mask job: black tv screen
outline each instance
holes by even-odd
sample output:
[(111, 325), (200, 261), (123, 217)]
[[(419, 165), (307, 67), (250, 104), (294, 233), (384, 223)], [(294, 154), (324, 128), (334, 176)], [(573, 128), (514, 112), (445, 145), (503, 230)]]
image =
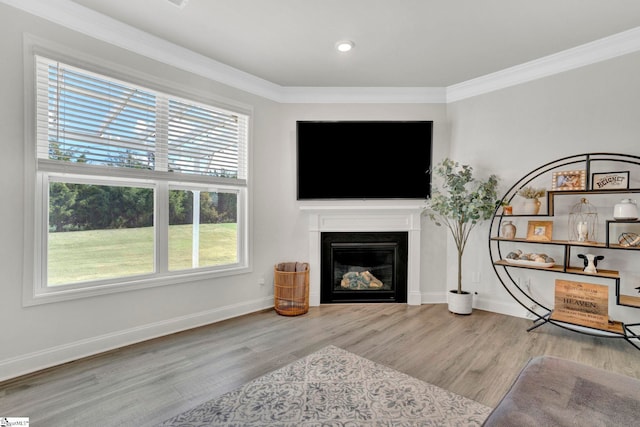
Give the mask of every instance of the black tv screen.
[(297, 200), (337, 199), (426, 199), (430, 194), (430, 172), (432, 152), (432, 121), (297, 121)]

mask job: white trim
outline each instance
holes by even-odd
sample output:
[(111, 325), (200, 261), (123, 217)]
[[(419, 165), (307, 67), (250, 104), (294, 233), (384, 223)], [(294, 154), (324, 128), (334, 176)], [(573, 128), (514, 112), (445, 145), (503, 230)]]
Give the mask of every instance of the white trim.
[(1, 2), (86, 35), (195, 74), (277, 102), (288, 103), (449, 103), (545, 77), (631, 53), (640, 51), (640, 26), (636, 28), (500, 71), (443, 88), (431, 87), (394, 87), (376, 88), (340, 87), (284, 87), (211, 59), (93, 11), (69, 0), (0, 0)]
[(446, 304), (447, 300), (446, 291), (439, 291), (435, 292), (421, 292), (421, 304)]
[[(151, 90), (201, 104), (205, 106), (214, 106), (238, 114), (252, 115), (254, 109), (252, 105), (211, 92), (204, 93), (200, 90), (196, 90), (187, 84), (180, 83), (162, 78), (119, 63), (115, 63), (102, 57), (70, 47), (66, 45), (29, 33), (23, 33), (24, 55), (38, 55), (51, 58), (83, 70), (102, 75), (107, 75), (132, 85), (140, 86), (146, 90)], [(0, 0), (1, 4), (6, 0)]]
[[(527, 316), (528, 312), (514, 300), (510, 302), (498, 301), (475, 294), (474, 293), (473, 302), (473, 308), (480, 310), (532, 320), (533, 318)], [(439, 291), (437, 292), (423, 292), (421, 295), (421, 304), (447, 304), (447, 291)]]
[(404, 103), (408, 104), (413, 103), (438, 104), (446, 102), (446, 88), (434, 87), (283, 87), (280, 102), (285, 103)]
[(0, 361), (0, 382), (6, 380), (47, 368), (147, 340), (206, 325), (273, 307), (273, 297), (271, 296), (217, 308), (127, 329), (48, 348), (35, 352), (6, 359)]
[(64, 175), (72, 175), (95, 176), (105, 177), (105, 182), (118, 179), (123, 180), (127, 179), (144, 181), (171, 182), (187, 182), (211, 187), (213, 186), (223, 188), (247, 187), (247, 180), (203, 175), (189, 174), (180, 174), (179, 179), (175, 178), (177, 174), (170, 172), (130, 168), (113, 168), (109, 166), (99, 165), (89, 165), (74, 163), (64, 163), (56, 160), (42, 159), (37, 159), (37, 165), (39, 170)]
[(447, 87), (447, 103), (453, 102), (535, 80), (635, 52), (640, 51), (640, 26), (636, 28), (550, 55), (474, 79)]
[(528, 311), (518, 304), (515, 300), (511, 302), (500, 301), (496, 301), (489, 298), (478, 295), (474, 295), (474, 308), (500, 314), (507, 315), (514, 317), (527, 318), (531, 320), (532, 319), (527, 317)]
[(408, 235), (407, 293), (407, 305), (420, 305), (422, 298), (420, 291), (421, 245), (420, 241), (421, 225), (420, 218), (424, 208), (424, 203), (413, 201), (404, 202), (398, 201), (394, 204), (383, 204), (376, 202), (372, 204), (365, 202), (359, 203), (348, 201), (344, 203), (325, 204), (305, 203), (299, 204), (299, 209), (307, 214), (308, 220), (309, 255), (310, 271), (309, 306), (320, 306), (320, 269), (321, 248), (320, 241), (322, 232), (349, 232), (406, 231)]
[(1, 2), (83, 34), (147, 57), (222, 83), (266, 98), (275, 100), (279, 98), (280, 86), (209, 58), (123, 23), (68, 0), (0, 0)]

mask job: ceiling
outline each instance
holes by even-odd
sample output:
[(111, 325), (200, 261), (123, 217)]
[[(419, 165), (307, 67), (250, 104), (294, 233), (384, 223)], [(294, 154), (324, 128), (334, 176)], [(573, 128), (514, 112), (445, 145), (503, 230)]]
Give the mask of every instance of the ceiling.
[[(304, 0), (188, 0), (182, 9), (173, 4), (177, 0), (72, 0), (74, 4), (88, 8), (199, 54), (283, 87), (447, 87), (620, 33), (640, 26), (640, 0)], [(338, 53), (333, 46), (341, 39), (354, 40), (355, 47), (350, 53)]]

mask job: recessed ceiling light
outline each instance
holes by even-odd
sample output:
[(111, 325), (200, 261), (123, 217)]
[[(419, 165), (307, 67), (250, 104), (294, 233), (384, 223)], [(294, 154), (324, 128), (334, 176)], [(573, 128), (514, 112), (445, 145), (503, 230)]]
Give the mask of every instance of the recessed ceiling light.
[(341, 52), (347, 52), (351, 50), (355, 45), (353, 41), (348, 40), (344, 40), (336, 43), (336, 49)]

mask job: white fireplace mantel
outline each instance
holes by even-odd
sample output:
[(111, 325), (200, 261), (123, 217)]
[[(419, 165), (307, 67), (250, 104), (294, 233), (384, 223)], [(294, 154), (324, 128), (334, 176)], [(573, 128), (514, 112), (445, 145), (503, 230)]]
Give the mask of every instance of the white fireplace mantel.
[(308, 214), (310, 279), (309, 302), (311, 306), (320, 306), (320, 286), (321, 232), (370, 232), (403, 231), (408, 232), (408, 242), (407, 303), (411, 305), (420, 305), (422, 300), (420, 289), (420, 253), (421, 215), (426, 205), (417, 201), (409, 203), (394, 202), (390, 203), (336, 203), (300, 204), (300, 210)]

